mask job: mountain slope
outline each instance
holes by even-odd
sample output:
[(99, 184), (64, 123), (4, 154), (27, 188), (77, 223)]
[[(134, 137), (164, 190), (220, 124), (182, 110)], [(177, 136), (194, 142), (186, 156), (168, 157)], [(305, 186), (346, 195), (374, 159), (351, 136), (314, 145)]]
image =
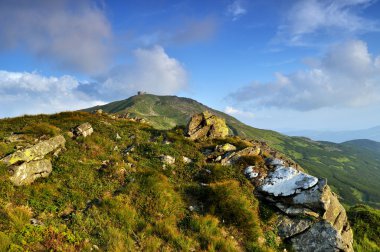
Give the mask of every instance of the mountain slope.
[(234, 135), (260, 140), (266, 141), (273, 147), (292, 158), (300, 164), (310, 173), (315, 176), (327, 178), (331, 186), (342, 198), (345, 203), (351, 205), (357, 203), (364, 203), (380, 208), (380, 183), (377, 182), (380, 177), (380, 164), (375, 156), (369, 154), (360, 147), (353, 148), (349, 143), (343, 144), (338, 144), (327, 142), (321, 142), (313, 141), (307, 138), (299, 137), (290, 137), (273, 131), (258, 129), (252, 127), (244, 124), (232, 117), (224, 113), (212, 109), (191, 99), (172, 96), (141, 95), (131, 97), (125, 100), (115, 102), (101, 106), (91, 108), (84, 110), (89, 112), (99, 109), (109, 113), (130, 113), (130, 116), (143, 118), (149, 121), (151, 125), (158, 129), (167, 129), (172, 128), (178, 125), (182, 126), (186, 124), (192, 114), (208, 110), (226, 119), (227, 124)]
[(292, 136), (306, 136), (314, 140), (323, 140), (335, 142), (340, 143), (347, 141), (358, 139), (369, 139), (375, 141), (380, 141), (380, 125), (372, 128), (360, 130), (344, 131), (321, 131), (307, 130), (284, 132), (286, 134)]

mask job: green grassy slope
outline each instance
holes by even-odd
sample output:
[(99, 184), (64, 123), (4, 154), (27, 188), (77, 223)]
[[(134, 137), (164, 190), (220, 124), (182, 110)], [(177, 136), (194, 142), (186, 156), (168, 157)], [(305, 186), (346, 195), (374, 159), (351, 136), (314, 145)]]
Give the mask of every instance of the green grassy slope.
[[(380, 177), (380, 163), (375, 155), (370, 154), (371, 152), (361, 146), (353, 147), (353, 143), (339, 144), (313, 141), (309, 139), (300, 137), (289, 137), (273, 131), (267, 130), (257, 129), (244, 124), (232, 117), (224, 113), (212, 109), (191, 99), (171, 96), (140, 95), (142, 96), (134, 96), (125, 100), (115, 102), (105, 105), (87, 109), (85, 111), (91, 111), (100, 108), (109, 113), (124, 113), (129, 112), (133, 116), (147, 119), (154, 128), (161, 129), (167, 129), (172, 128), (177, 125), (185, 125), (192, 115), (206, 110), (210, 110), (219, 116), (224, 117), (233, 134), (244, 137), (262, 140), (266, 141), (273, 147), (289, 156), (303, 166), (303, 168), (313, 175), (327, 178), (330, 184), (333, 188), (342, 198), (345, 203), (351, 205), (358, 203), (364, 203), (380, 208), (380, 183), (377, 182)], [(368, 150), (372, 150), (371, 146)]]
[[(184, 137), (182, 129), (178, 128), (170, 131), (157, 130), (147, 125), (126, 120), (113, 120), (107, 116), (78, 112), (49, 115), (28, 116), (0, 120), (0, 158), (14, 151), (20, 143), (7, 143), (6, 138), (14, 132), (26, 134), (27, 143), (34, 144), (36, 139), (41, 137), (46, 138), (62, 133), (66, 139), (66, 149), (56, 157), (52, 156), (53, 171), (48, 178), (38, 180), (29, 186), (16, 187), (10, 182), (7, 168), (0, 163), (0, 251), (159, 251), (284, 251), (283, 244), (277, 240), (273, 229), (276, 216), (275, 212), (258, 201), (252, 193), (254, 187), (243, 175), (244, 164), (223, 167), (219, 164), (207, 164), (201, 151), (205, 148), (228, 142), (241, 146), (246, 144), (236, 138), (198, 142), (192, 142)], [(86, 138), (70, 139), (66, 133), (73, 127), (84, 122), (91, 123), (95, 132)], [(159, 157), (162, 153), (176, 158), (176, 164), (164, 166)], [(123, 154), (123, 150), (132, 145), (136, 147), (128, 154)], [(182, 162), (183, 155), (194, 161), (189, 164)], [(38, 220), (37, 225), (31, 223), (31, 218)], [(165, 144), (164, 139), (169, 140), (172, 144)], [(116, 138), (117, 133), (121, 139)]]

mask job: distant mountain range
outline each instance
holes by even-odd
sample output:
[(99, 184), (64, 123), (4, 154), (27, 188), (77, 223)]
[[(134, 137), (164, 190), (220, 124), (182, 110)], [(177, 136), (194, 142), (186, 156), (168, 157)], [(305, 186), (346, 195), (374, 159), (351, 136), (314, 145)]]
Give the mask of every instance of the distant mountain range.
[(290, 136), (305, 136), (317, 141), (329, 141), (337, 143), (358, 139), (367, 139), (375, 141), (380, 142), (380, 126), (376, 126), (368, 129), (359, 130), (345, 131), (318, 131), (310, 130), (288, 131), (284, 131), (283, 133)]
[(144, 118), (154, 127), (158, 129), (169, 129), (176, 126), (185, 125), (193, 114), (208, 110), (225, 119), (232, 134), (248, 138), (266, 141), (271, 146), (293, 159), (312, 175), (327, 178), (331, 186), (342, 198), (344, 203), (348, 204), (365, 203), (380, 209), (380, 143), (369, 140), (359, 140), (351, 141), (340, 144), (322, 141), (314, 141), (305, 137), (292, 137), (269, 130), (258, 129), (244, 124), (233, 117), (210, 108), (192, 99), (173, 96), (160, 96), (145, 94), (128, 98), (128, 99), (86, 109), (89, 113), (99, 108), (106, 112), (119, 114), (128, 113), (132, 117)]

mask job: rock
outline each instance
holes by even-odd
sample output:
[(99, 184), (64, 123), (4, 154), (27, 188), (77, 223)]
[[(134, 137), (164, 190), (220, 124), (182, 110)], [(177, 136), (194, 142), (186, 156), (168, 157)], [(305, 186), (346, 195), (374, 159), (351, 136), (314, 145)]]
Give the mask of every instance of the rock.
[(44, 156), (60, 147), (64, 147), (66, 141), (64, 137), (61, 135), (56, 136), (45, 141), (43, 141), (29, 148), (27, 148), (23, 150), (18, 150), (2, 159), (0, 161), (8, 165), (11, 165), (22, 162), (27, 162), (44, 158)]
[(161, 156), (160, 157), (162, 162), (165, 164), (171, 165), (175, 163), (175, 158), (171, 156), (167, 155), (163, 155)]
[(128, 155), (129, 153), (134, 151), (135, 150), (135, 146), (133, 145), (132, 145), (128, 146), (128, 147), (124, 149), (122, 153), (125, 155)]
[(10, 167), (10, 171), (12, 175), (10, 179), (13, 184), (17, 186), (28, 185), (32, 183), (37, 179), (41, 177), (48, 177), (52, 170), (52, 165), (50, 161), (51, 160), (43, 159), (41, 160), (34, 161), (28, 162), (30, 163), (24, 162), (23, 164), (16, 166), (12, 166)]
[(286, 216), (285, 216), (280, 217), (277, 227), (278, 229), (278, 235), (282, 238), (287, 238), (292, 237), (304, 231), (310, 227), (313, 223), (311, 220), (302, 218), (294, 218), (292, 219)]
[(94, 131), (90, 123), (84, 123), (74, 128), (73, 132), (75, 137), (83, 136), (84, 137), (90, 136), (93, 132)]
[(218, 145), (215, 147), (215, 151), (220, 152), (224, 152), (235, 151), (236, 149), (236, 147), (234, 145), (227, 143), (223, 145)]
[(31, 218), (30, 220), (30, 224), (32, 224), (34, 226), (40, 226), (44, 225), (43, 222), (42, 222), (39, 220), (35, 218)]
[(197, 114), (192, 116), (187, 126), (187, 134), (191, 140), (206, 138), (223, 138), (227, 136), (229, 131), (224, 119), (216, 116), (207, 111)]
[(183, 163), (188, 164), (192, 162), (193, 161), (189, 158), (184, 156), (182, 158)]
[(294, 251), (311, 252), (324, 252), (353, 251), (352, 245), (345, 240), (343, 238), (331, 224), (327, 222), (322, 221), (313, 225), (310, 229), (303, 233), (292, 238), (291, 240)]
[(117, 132), (116, 134), (116, 140), (120, 140), (121, 138), (121, 137)]
[(21, 142), (25, 141), (25, 136), (26, 138), (25, 134), (13, 134), (8, 137), (4, 139), (6, 140), (4, 141), (11, 143), (17, 142)]
[(298, 171), (291, 167), (286, 167), (279, 164), (274, 171), (269, 173), (265, 179), (263, 185), (260, 186), (259, 191), (276, 196), (289, 196), (294, 194), (299, 193), (303, 190), (312, 187), (318, 183), (318, 178), (312, 176), (302, 172)]
[(247, 178), (251, 179), (255, 178), (259, 175), (256, 171), (255, 173), (254, 168), (256, 167), (252, 166), (247, 166), (249, 167), (245, 168), (244, 173), (245, 174)]
[(259, 155), (261, 151), (260, 148), (256, 147), (248, 147), (236, 152), (228, 152), (226, 153), (221, 161), (221, 164), (224, 165), (230, 165), (234, 163), (239, 160), (242, 156), (255, 156)]
[(103, 114), (103, 110), (102, 109), (98, 109), (94, 111), (94, 113), (99, 115)]

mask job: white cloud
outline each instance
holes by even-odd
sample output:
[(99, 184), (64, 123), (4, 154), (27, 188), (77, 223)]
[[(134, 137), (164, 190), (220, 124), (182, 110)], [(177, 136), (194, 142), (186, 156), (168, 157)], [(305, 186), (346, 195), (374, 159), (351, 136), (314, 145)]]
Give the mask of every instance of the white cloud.
[(108, 21), (103, 11), (92, 2), (88, 0), (81, 1), (67, 0), (50, 1), (44, 0), (40, 1), (18, 0), (6, 0), (0, 2), (0, 50), (5, 50), (10, 48), (14, 48), (18, 50), (26, 50), (36, 57), (41, 59), (50, 61), (60, 68), (78, 71), (90, 74), (98, 74), (105, 71), (108, 67), (111, 55), (110, 45), (112, 38), (111, 26)]
[(235, 0), (230, 4), (228, 5), (227, 10), (227, 14), (232, 17), (233, 22), (234, 21), (236, 20), (247, 13), (246, 7), (245, 9), (243, 6), (243, 4), (241, 0)]
[(355, 107), (368, 105), (380, 102), (380, 72), (378, 66), (378, 58), (371, 56), (364, 41), (356, 40), (352, 40), (331, 47), (327, 53), (320, 59), (315, 59), (314, 66), (307, 69), (288, 74), (276, 73), (276, 78), (273, 82), (267, 83), (256, 82), (241, 88), (228, 96), (238, 103), (245, 102), (251, 103), (256, 106), (284, 108), (289, 108), (297, 110), (305, 111), (317, 109), (325, 107)]
[(226, 113), (233, 116), (239, 116), (247, 118), (251, 118), (255, 117), (254, 113), (237, 109), (233, 107), (229, 106), (227, 106), (224, 111)]
[(93, 99), (84, 93), (79, 91), (78, 88), (81, 84), (74, 77), (66, 75), (59, 77), (47, 77), (34, 72), (15, 72), (1, 71), (0, 69), (0, 117), (7, 117), (25, 114), (51, 113), (60, 111), (80, 109), (103, 103)]
[(138, 49), (134, 51), (134, 55), (135, 61), (131, 64), (117, 67), (107, 74), (107, 77), (103, 80), (99, 91), (101, 95), (110, 97), (114, 99), (119, 98), (124, 98), (136, 93), (136, 91), (147, 91), (145, 92), (161, 95), (173, 94), (187, 87), (187, 74), (184, 68), (180, 62), (174, 58), (169, 57), (162, 47), (158, 46), (154, 46), (153, 48), (147, 49)]
[(328, 34), (330, 36), (346, 34), (354, 34), (372, 31), (378, 31), (379, 27), (378, 22), (362, 16), (360, 16), (360, 10), (365, 9), (376, 1), (372, 0), (341, 0), (337, 1), (329, 0), (311, 0), (305, 1), (301, 0), (296, 2), (290, 10), (285, 20), (285, 23), (280, 26), (278, 32), (278, 39), (285, 40), (292, 45), (303, 45), (307, 36), (314, 36), (321, 33)]

